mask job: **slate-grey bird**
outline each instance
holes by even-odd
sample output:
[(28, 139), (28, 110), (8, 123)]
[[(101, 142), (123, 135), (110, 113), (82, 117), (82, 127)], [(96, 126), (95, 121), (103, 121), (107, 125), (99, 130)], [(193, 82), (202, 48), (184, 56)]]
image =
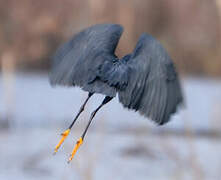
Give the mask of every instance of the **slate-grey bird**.
[(122, 26), (117, 24), (100, 24), (89, 27), (78, 33), (70, 40), (64, 44), (58, 49), (53, 58), (50, 76), (50, 85), (77, 86), (88, 92), (88, 96), (71, 125), (62, 135), (62, 139), (56, 147), (55, 153), (69, 133), (72, 127), (83, 110), (90, 97), (95, 93), (99, 93), (106, 96), (100, 106), (92, 113), (88, 124), (80, 139), (78, 140), (69, 160), (71, 160), (79, 147), (82, 143), (89, 126), (97, 111), (104, 105), (110, 101), (118, 94), (119, 100), (125, 108), (137, 111), (142, 115), (156, 122), (157, 124), (162, 125), (168, 122), (172, 114), (176, 112), (178, 105), (182, 103), (183, 99), (178, 75), (170, 57), (159, 41), (150, 35), (145, 33), (141, 35), (137, 43), (133, 52), (120, 59), (115, 55), (115, 50), (123, 30)]

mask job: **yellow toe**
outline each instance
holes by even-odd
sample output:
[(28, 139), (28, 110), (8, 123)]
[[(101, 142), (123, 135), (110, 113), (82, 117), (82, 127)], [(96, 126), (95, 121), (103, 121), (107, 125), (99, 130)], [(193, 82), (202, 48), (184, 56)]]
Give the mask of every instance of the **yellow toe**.
[(54, 154), (57, 152), (61, 145), (67, 137), (69, 135), (70, 131), (70, 129), (68, 129), (61, 134), (62, 137), (58, 144), (56, 146), (54, 152)]
[(77, 151), (83, 142), (83, 141), (82, 137), (80, 137), (75, 146), (72, 152), (68, 161), (68, 163), (72, 160)]

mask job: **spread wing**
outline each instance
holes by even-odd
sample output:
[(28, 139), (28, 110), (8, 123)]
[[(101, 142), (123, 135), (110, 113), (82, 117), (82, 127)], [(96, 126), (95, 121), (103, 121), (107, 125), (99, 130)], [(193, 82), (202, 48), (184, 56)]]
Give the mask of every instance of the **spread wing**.
[(183, 101), (179, 79), (174, 66), (169, 56), (166, 51), (158, 41), (151, 36), (144, 33), (140, 38), (136, 46), (134, 51), (131, 55), (127, 63), (127, 67), (129, 68), (129, 79), (128, 84), (124, 91), (119, 91), (119, 100), (123, 105), (125, 107), (139, 112), (143, 115), (153, 120), (157, 123), (161, 125), (169, 121), (171, 114), (175, 113), (178, 105)]
[(116, 57), (114, 53), (119, 40), (123, 31), (122, 26), (115, 24), (99, 24), (88, 28), (75, 35), (71, 40), (67, 42), (58, 49), (53, 58), (52, 68), (50, 76), (50, 81), (52, 85), (57, 85), (74, 86), (76, 85), (81, 87), (85, 90), (93, 92), (102, 93), (106, 95), (114, 95), (114, 89), (108, 85), (108, 84), (97, 78), (99, 74), (99, 68), (103, 65), (105, 61), (113, 61)]

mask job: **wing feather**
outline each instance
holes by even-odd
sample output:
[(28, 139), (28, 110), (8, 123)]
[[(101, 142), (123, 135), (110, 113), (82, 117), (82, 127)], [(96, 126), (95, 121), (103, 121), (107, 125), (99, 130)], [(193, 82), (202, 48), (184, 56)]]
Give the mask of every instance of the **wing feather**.
[(116, 88), (112, 87), (105, 83), (97, 77), (99, 74), (99, 68), (103, 65), (105, 61), (113, 61), (116, 57), (114, 53), (123, 30), (122, 26), (115, 24), (99, 24), (90, 27), (84, 30), (77, 34), (70, 40), (60, 47), (55, 54), (52, 61), (52, 66), (50, 76), (50, 81), (52, 85), (78, 86), (87, 91), (101, 93), (110, 96), (115, 96), (116, 92)]
[(132, 109), (149, 118), (161, 125), (169, 121), (171, 114), (175, 113), (177, 107), (183, 100), (182, 94), (180, 86), (179, 79), (172, 61), (166, 51), (158, 41), (151, 36), (146, 34), (143, 34), (138, 41), (134, 51), (131, 55), (130, 59), (128, 60), (127, 65), (131, 70), (130, 78), (129, 78), (127, 86), (124, 91), (119, 91), (119, 100), (125, 108)]

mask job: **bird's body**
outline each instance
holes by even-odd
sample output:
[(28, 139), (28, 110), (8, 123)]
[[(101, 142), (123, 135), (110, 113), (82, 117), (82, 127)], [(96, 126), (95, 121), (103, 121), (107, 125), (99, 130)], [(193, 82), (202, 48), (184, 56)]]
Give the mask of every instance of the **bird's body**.
[(172, 61), (167, 52), (157, 40), (150, 35), (145, 33), (141, 35), (132, 53), (127, 55), (120, 59), (115, 55), (115, 50), (123, 30), (122, 26), (115, 24), (99, 24), (88, 28), (75, 35), (71, 40), (67, 42), (58, 49), (53, 58), (52, 70), (50, 78), (51, 85), (77, 86), (81, 87), (84, 91), (88, 91), (90, 94), (99, 93), (104, 95), (112, 99), (118, 92), (119, 100), (127, 109), (132, 109), (149, 118), (161, 125), (169, 121), (171, 114), (175, 113), (178, 105), (182, 103), (183, 100), (178, 76)]

